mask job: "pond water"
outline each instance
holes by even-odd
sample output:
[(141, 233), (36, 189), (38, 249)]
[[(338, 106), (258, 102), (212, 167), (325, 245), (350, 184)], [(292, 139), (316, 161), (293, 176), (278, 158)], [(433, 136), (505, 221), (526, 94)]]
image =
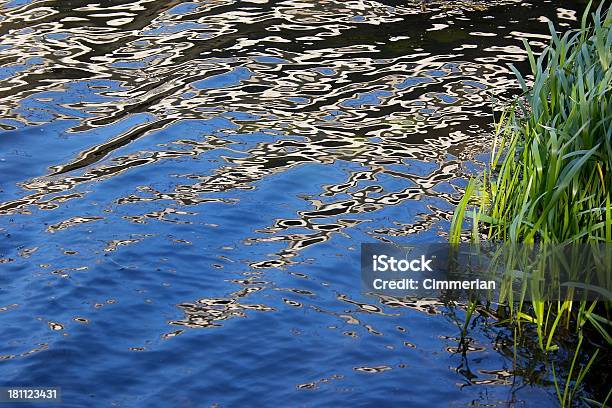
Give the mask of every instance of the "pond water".
[(61, 386), (64, 406), (334, 406), (338, 405), (431, 407), (436, 406), (558, 406), (550, 373), (536, 364), (516, 373), (508, 332), (476, 324), (465, 344), (458, 341), (464, 312), (435, 300), (396, 299), (361, 293), (359, 271), (361, 242), (443, 242), (465, 178), (485, 156), (491, 137), (493, 112), (516, 93), (517, 84), (508, 64), (528, 70), (521, 40), (526, 38), (537, 51), (548, 42), (548, 20), (562, 29), (576, 25), (583, 1), (495, 1), (317, 0), (89, 1), (83, 0), (45, 1), (7, 0), (0, 8), (0, 385)]

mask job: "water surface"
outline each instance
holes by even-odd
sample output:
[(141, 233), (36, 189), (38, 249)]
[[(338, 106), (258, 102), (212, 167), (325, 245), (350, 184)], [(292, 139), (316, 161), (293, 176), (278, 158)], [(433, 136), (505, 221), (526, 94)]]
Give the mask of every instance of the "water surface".
[(563, 29), (574, 25), (581, 1), (428, 1), (252, 0), (160, 1), (10, 0), (0, 5), (0, 377), (3, 385), (62, 386), (64, 406), (340, 406), (450, 406), (557, 406), (550, 373), (535, 363), (514, 371), (509, 332), (476, 326), (465, 344), (458, 341), (462, 307), (447, 307), (439, 301), (376, 297), (359, 292), (359, 250), (361, 242), (443, 242), (465, 179), (485, 153), (491, 138), (493, 115), (518, 89), (508, 63), (527, 71), (522, 38), (538, 51), (548, 42), (548, 20)]

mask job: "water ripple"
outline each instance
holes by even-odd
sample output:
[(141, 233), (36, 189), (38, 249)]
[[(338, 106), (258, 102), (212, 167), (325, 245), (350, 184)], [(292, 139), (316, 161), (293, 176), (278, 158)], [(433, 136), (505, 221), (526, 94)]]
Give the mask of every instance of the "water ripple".
[[(391, 392), (406, 406), (440, 406), (460, 401), (497, 404), (508, 399), (554, 406), (554, 392), (544, 378), (529, 393), (516, 385), (510, 356), (497, 348), (495, 332), (476, 332), (470, 344), (458, 344), (452, 314), (462, 312), (436, 299), (403, 299), (359, 293), (359, 243), (443, 241), (460, 188), (488, 146), (494, 112), (518, 90), (508, 64), (527, 67), (521, 41), (526, 38), (537, 51), (548, 41), (548, 20), (575, 25), (578, 6), (569, 0), (532, 4), (513, 1), (287, 0), (207, 0), (197, 1), (122, 0), (102, 4), (83, 1), (9, 0), (0, 3), (0, 241), (0, 373), (6, 381), (62, 385), (66, 406), (100, 405), (161, 406), (231, 405), (265, 405), (289, 398), (297, 405), (340, 405), (347, 394), (371, 404), (386, 404)], [(406, 384), (412, 384), (411, 393), (395, 393)], [(468, 359), (479, 368), (465, 368)]]

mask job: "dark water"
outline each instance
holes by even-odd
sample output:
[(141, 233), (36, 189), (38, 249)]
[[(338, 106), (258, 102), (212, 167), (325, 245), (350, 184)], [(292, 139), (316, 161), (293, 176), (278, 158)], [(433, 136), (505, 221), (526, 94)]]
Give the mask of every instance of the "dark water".
[(436, 300), (416, 301), (374, 297), (359, 292), (359, 243), (443, 241), (461, 186), (490, 141), (493, 110), (516, 91), (508, 62), (526, 68), (521, 39), (526, 37), (537, 51), (547, 42), (547, 20), (572, 27), (584, 4), (572, 1), (509, 1), (451, 2), (301, 0), (114, 1), (10, 1), (1, 4), (0, 18), (0, 384), (62, 386), (64, 406), (145, 406), (149, 407), (378, 405), (417, 406), (557, 406), (551, 374), (518, 352), (527, 369), (513, 370), (513, 351), (505, 330), (474, 326), (467, 343), (460, 345), (458, 325), (464, 316), (461, 306), (447, 307)]

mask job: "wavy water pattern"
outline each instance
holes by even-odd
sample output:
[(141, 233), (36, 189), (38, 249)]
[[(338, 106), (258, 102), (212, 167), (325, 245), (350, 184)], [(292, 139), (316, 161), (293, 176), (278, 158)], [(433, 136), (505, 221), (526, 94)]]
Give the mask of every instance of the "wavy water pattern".
[(548, 20), (562, 27), (575, 26), (581, 5), (570, 0), (524, 3), (515, 1), (305, 0), (117, 0), (107, 2), (31, 0), (10, 0), (0, 4), (0, 326), (0, 378), (14, 385), (62, 385), (65, 406), (264, 406), (292, 400), (296, 405), (343, 405), (347, 398), (368, 405), (387, 404), (391, 396), (405, 406), (527, 405), (555, 406), (554, 390), (545, 378), (513, 374), (511, 357), (500, 344), (503, 333), (477, 332), (468, 344), (459, 344), (453, 309), (436, 299), (400, 299), (359, 293), (359, 245), (363, 242), (442, 242), (465, 178), (484, 157), (491, 138), (493, 115), (518, 91), (509, 63), (525, 71), (527, 64), (521, 41), (526, 38), (536, 51), (548, 43)]

